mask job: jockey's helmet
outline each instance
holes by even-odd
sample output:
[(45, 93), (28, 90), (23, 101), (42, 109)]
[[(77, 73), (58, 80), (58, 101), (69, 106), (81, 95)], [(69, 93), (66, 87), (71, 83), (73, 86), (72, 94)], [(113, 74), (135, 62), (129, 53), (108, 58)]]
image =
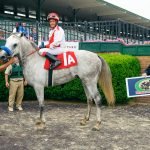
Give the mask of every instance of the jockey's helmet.
[(58, 22), (59, 21), (59, 17), (57, 13), (53, 12), (52, 12), (48, 14), (47, 18), (48, 22), (50, 19), (53, 19), (57, 21)]

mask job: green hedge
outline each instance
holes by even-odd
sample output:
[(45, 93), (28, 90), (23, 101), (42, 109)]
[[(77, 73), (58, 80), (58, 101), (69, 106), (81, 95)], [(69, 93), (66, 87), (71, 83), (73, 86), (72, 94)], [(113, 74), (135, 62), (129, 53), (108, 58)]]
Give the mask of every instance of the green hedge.
[(132, 56), (116, 54), (102, 54), (101, 56), (107, 61), (110, 67), (112, 74), (112, 79), (115, 94), (116, 98), (116, 102), (120, 104), (127, 103), (129, 99), (127, 98), (126, 89), (125, 78), (129, 77), (133, 77), (141, 75), (140, 74), (140, 64), (137, 58)]
[[(138, 60), (134, 57), (125, 55), (115, 54), (98, 54), (102, 57), (107, 61), (111, 69), (113, 77), (113, 84), (115, 92), (116, 98), (116, 102), (119, 103), (126, 103), (128, 99), (127, 99), (126, 95), (125, 78), (128, 77), (138, 76), (140, 73), (140, 66)], [(74, 100), (79, 101), (86, 102), (86, 99), (80, 79), (76, 79), (71, 82), (60, 86), (45, 88), (45, 99), (65, 100), (70, 100), (68, 101)], [(0, 73), (0, 82), (1, 80), (0, 89), (0, 101), (6, 101), (8, 97), (8, 90), (9, 89), (5, 88), (4, 75), (4, 73)], [(24, 99), (27, 100), (32, 100), (36, 99), (36, 96), (34, 91), (32, 87), (26, 87), (25, 90), (25, 94)], [(104, 96), (103, 95), (103, 100), (104, 104), (106, 102)]]

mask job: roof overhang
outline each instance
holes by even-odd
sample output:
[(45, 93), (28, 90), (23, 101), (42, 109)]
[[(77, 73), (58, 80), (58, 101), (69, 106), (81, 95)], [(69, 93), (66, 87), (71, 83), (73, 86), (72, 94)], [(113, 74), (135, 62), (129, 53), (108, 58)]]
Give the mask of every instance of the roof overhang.
[[(146, 27), (150, 27), (150, 20), (130, 12), (126, 10), (116, 6), (104, 1), (105, 0), (41, 0), (41, 9), (43, 13), (47, 14), (51, 11), (55, 11), (64, 16), (73, 17), (75, 9), (76, 11), (76, 16), (79, 20), (96, 21), (98, 17), (103, 20), (115, 20), (119, 19), (135, 24), (133, 23), (138, 24)], [(36, 10), (37, 8), (37, 6), (38, 0), (29, 0), (23, 1), (13, 0), (1, 0), (1, 4), (2, 2), (6, 5), (10, 5), (20, 7), (29, 7), (29, 9)]]

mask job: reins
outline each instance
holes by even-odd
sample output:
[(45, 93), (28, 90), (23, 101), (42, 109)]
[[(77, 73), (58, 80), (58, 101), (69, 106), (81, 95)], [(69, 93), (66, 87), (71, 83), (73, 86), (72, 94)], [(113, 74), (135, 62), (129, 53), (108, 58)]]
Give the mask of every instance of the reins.
[(33, 54), (34, 54), (34, 53), (39, 51), (38, 47), (35, 51), (33, 51), (27, 55), (27, 57)]

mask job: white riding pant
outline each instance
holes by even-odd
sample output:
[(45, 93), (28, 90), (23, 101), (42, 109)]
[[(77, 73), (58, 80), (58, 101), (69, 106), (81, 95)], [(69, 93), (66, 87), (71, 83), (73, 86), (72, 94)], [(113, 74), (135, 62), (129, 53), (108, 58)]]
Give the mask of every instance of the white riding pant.
[(47, 48), (43, 48), (39, 50), (39, 54), (42, 55), (44, 53), (42, 52), (47, 52), (53, 55), (57, 55), (66, 51), (64, 49), (59, 47), (60, 48), (51, 49)]

